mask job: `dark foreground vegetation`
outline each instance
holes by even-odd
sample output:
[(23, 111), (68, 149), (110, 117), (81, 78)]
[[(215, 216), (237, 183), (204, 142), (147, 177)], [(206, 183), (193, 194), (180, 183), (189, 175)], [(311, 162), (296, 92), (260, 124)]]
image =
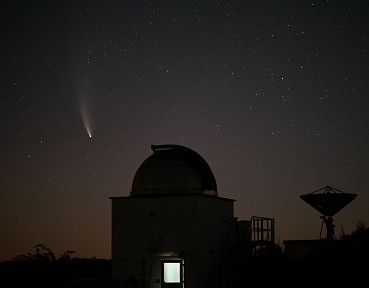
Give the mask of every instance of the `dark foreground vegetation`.
[(276, 244), (264, 247), (254, 256), (246, 259), (243, 265), (239, 263), (232, 268), (235, 272), (228, 283), (225, 287), (229, 288), (252, 287), (297, 287), (301, 288), (308, 287), (360, 287), (369, 285), (368, 269), (369, 257), (369, 229), (363, 222), (359, 222), (353, 233), (349, 235), (342, 232), (339, 240), (330, 241), (320, 240), (315, 250), (303, 257), (291, 257)]
[(0, 287), (11, 288), (25, 287), (56, 288), (61, 286), (61, 284), (74, 279), (101, 278), (111, 278), (111, 260), (99, 259), (82, 259), (74, 258), (69, 260), (39, 261), (41, 260), (17, 261), (6, 261), (0, 263)]
[(289, 258), (281, 252), (272, 251), (272, 254), (268, 254), (250, 257), (245, 264), (234, 266), (232, 276), (227, 282), (226, 288), (257, 287), (282, 287), (286, 288), (325, 287), (361, 287), (364, 283), (368, 284), (367, 266), (369, 254), (363, 255), (348, 255), (332, 253), (325, 253), (307, 256), (303, 258)]
[[(289, 257), (279, 245), (275, 244), (263, 247), (250, 257), (244, 257), (239, 253), (230, 254), (229, 259), (225, 259), (224, 271), (223, 276), (214, 287), (238, 288), (245, 287), (332, 287), (356, 287), (368, 285), (368, 271), (367, 267), (369, 258), (369, 229), (363, 223), (359, 223), (355, 231), (349, 235), (344, 234), (340, 236), (339, 246), (322, 245), (324, 248), (304, 257)], [(49, 248), (41, 244), (35, 246), (36, 252), (25, 255), (19, 255), (10, 261), (0, 262), (0, 287), (9, 288), (24, 287), (28, 288), (39, 287), (60, 288), (62, 284), (75, 279), (86, 279), (90, 278), (107, 279), (111, 278), (111, 259), (84, 259), (72, 257), (73, 251), (68, 251), (57, 259), (54, 254)]]

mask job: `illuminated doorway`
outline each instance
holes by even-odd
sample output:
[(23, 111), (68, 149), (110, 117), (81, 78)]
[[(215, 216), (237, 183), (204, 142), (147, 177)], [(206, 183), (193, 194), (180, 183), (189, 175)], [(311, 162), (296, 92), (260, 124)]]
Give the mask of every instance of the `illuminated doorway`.
[(166, 259), (161, 261), (161, 287), (164, 288), (183, 288), (184, 286), (184, 264), (183, 260), (179, 259), (174, 260), (172, 259)]

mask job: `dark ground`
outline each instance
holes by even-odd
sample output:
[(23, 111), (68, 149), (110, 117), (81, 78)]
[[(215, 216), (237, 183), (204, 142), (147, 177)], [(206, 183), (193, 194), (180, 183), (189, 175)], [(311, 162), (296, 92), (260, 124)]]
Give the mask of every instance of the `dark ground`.
[[(363, 285), (367, 280), (367, 262), (362, 259), (348, 259), (343, 260), (318, 258), (314, 259), (300, 259), (288, 260), (283, 257), (259, 257), (248, 260), (250, 261), (234, 267), (227, 268), (232, 270), (228, 275), (226, 287), (230, 288), (253, 287), (317, 287), (358, 287)], [(9, 261), (0, 263), (0, 274), (1, 280), (0, 287), (7, 288), (15, 288), (22, 287), (31, 288), (35, 287), (42, 288), (59, 288), (61, 284), (74, 279), (99, 278), (111, 278), (111, 260), (77, 260), (46, 262), (38, 262), (34, 261), (24, 262), (19, 262)]]

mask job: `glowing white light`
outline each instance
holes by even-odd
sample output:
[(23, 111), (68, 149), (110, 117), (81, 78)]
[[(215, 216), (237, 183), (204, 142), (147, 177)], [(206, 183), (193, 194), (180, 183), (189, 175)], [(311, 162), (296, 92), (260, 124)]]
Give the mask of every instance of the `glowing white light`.
[(180, 283), (180, 263), (164, 263), (164, 282), (167, 283)]

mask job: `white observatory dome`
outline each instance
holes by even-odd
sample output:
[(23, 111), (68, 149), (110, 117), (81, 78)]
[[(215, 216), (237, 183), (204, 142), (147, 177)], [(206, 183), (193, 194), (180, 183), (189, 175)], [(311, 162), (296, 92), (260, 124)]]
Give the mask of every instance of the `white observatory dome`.
[(154, 153), (143, 162), (135, 174), (132, 185), (131, 196), (152, 195), (175, 194), (200, 194), (217, 196), (217, 185), (213, 174), (208, 164), (199, 154), (192, 150), (183, 146), (170, 144), (166, 145), (150, 145)]

